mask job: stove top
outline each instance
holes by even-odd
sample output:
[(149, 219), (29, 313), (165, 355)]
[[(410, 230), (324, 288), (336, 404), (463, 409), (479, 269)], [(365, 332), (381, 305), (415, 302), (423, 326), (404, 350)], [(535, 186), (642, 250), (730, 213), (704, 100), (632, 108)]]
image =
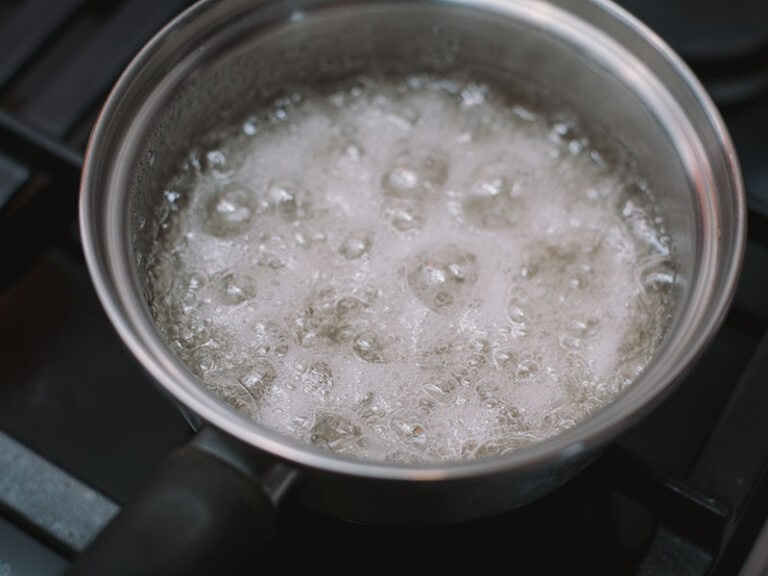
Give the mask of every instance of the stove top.
[[(77, 193), (85, 141), (105, 95), (131, 57), (157, 29), (189, 4), (189, 0), (0, 0), (0, 239), (6, 248), (0, 276), (0, 537), (0, 576), (60, 575), (110, 519), (145, 485), (166, 453), (190, 439), (192, 432), (175, 406), (154, 385), (120, 343), (98, 303), (84, 263), (77, 231)], [(450, 567), (465, 559), (480, 568), (514, 560), (514, 566), (538, 565), (544, 573), (564, 570), (619, 574), (751, 574), (768, 569), (768, 439), (768, 386), (768, 161), (768, 4), (760, 0), (626, 0), (622, 3), (672, 44), (700, 76), (726, 118), (742, 162), (749, 199), (749, 238), (741, 284), (726, 322), (692, 371), (663, 405), (611, 447), (577, 478), (540, 501), (496, 517), (447, 527), (360, 526), (316, 514), (288, 502), (281, 516), (277, 541), (267, 556), (290, 568), (304, 566), (309, 557), (316, 567), (351, 567), (350, 549), (382, 566), (396, 567), (412, 556), (432, 568)]]

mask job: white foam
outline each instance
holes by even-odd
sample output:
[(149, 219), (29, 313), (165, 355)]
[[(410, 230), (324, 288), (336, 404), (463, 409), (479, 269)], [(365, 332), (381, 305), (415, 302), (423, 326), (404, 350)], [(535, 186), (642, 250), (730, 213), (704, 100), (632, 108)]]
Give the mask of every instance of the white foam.
[(464, 459), (504, 452), (557, 433), (611, 400), (652, 356), (668, 319), (674, 273), (669, 242), (654, 219), (648, 193), (625, 175), (612, 173), (570, 125), (503, 102), (490, 87), (474, 83), (463, 85), (421, 77), (398, 82), (363, 79), (332, 94), (307, 91), (254, 114), (217, 149), (205, 152), (203, 162), (189, 161), (165, 194), (175, 203), (149, 261), (148, 276), (156, 319), (175, 350), (208, 385), (265, 426), (342, 453), (375, 460), (430, 461)]

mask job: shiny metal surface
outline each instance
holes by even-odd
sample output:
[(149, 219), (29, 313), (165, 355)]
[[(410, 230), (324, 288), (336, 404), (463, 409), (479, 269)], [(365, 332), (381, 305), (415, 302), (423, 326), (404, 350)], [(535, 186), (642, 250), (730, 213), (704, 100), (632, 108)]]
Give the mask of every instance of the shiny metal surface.
[[(721, 119), (703, 89), (681, 61), (649, 30), (608, 1), (567, 0), (295, 1), (202, 1), (176, 19), (144, 48), (118, 82), (98, 120), (87, 153), (81, 196), (81, 228), (88, 262), (98, 293), (113, 323), (132, 352), (167, 391), (199, 417), (263, 453), (292, 463), (304, 471), (306, 500), (320, 508), (357, 519), (453, 519), (486, 514), (524, 503), (548, 491), (578, 471), (595, 451), (652, 409), (697, 357), (725, 315), (739, 270), (745, 235), (745, 202), (737, 160)], [(604, 142), (607, 154), (619, 162), (630, 159), (655, 189), (680, 259), (679, 306), (666, 341), (653, 363), (615, 402), (563, 434), (505, 456), (443, 465), (399, 465), (348, 459), (274, 434), (222, 403), (181, 364), (158, 335), (144, 301), (140, 257), (152, 237), (151, 216), (164, 184), (191, 142), (202, 142), (215, 128), (244, 116), (249, 106), (291, 84), (332, 80), (375, 67), (387, 71), (469, 72), (516, 92), (544, 94), (550, 102), (577, 111), (593, 141)]]

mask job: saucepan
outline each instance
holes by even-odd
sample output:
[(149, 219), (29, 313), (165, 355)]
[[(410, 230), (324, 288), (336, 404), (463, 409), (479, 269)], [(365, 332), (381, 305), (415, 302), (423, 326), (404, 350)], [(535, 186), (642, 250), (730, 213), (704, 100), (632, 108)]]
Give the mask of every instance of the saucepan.
[[(605, 446), (655, 407), (697, 358), (725, 316), (740, 268), (745, 232), (745, 203), (738, 162), (724, 124), (704, 90), (684, 64), (653, 32), (607, 0), (202, 0), (180, 15), (146, 45), (116, 84), (96, 124), (87, 152), (82, 184), (81, 215), (83, 245), (94, 284), (113, 325), (134, 356), (199, 430), (193, 441), (172, 454), (146, 493), (127, 506), (74, 567), (77, 574), (163, 574), (234, 573), (273, 532), (279, 503), (288, 494), (318, 511), (353, 521), (411, 523), (452, 522), (489, 515), (530, 502), (572, 478)], [(585, 126), (609, 137), (615, 148), (627, 151), (656, 194), (679, 260), (675, 286), (677, 304), (663, 343), (643, 373), (610, 404), (557, 436), (506, 454), (461, 462), (400, 464), (353, 459), (284, 437), (258, 424), (220, 400), (176, 356), (155, 325), (148, 306), (142, 260), (151, 248), (153, 221), (165, 184), (193, 145), (222, 126), (240, 122), (254, 106), (273, 97), (283, 86), (329, 82), (375, 68), (442, 74), (457, 70), (480, 74), (500, 86), (529, 83), (576, 111)]]

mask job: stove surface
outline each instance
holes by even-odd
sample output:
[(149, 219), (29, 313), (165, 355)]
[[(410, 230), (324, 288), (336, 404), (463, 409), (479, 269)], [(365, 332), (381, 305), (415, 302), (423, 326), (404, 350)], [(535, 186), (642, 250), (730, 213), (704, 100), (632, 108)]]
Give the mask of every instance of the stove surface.
[[(77, 228), (77, 194), (83, 152), (91, 126), (107, 92), (128, 61), (157, 29), (188, 5), (189, 0), (0, 0), (0, 238), (6, 249), (0, 276), (0, 551), (0, 576), (60, 575), (109, 520), (144, 487), (165, 455), (191, 438), (192, 431), (171, 400), (162, 394), (122, 345), (100, 307), (84, 264)], [(407, 556), (430, 568), (449, 568), (466, 559), (479, 569), (514, 560), (514, 566), (540, 565), (542, 573), (560, 571), (620, 574), (685, 575), (756, 573), (767, 569), (768, 529), (761, 532), (768, 516), (768, 386), (768, 161), (768, 5), (762, 0), (624, 0), (624, 4), (673, 45), (701, 78), (725, 117), (742, 161), (750, 205), (749, 238), (739, 291), (724, 325), (689, 375), (664, 403), (571, 482), (538, 502), (496, 517), (447, 527), (361, 526), (316, 514), (289, 500), (283, 510), (276, 544), (266, 555), (286, 567), (303, 567), (309, 557), (316, 567), (354, 568), (350, 549), (384, 567), (400, 567)]]

